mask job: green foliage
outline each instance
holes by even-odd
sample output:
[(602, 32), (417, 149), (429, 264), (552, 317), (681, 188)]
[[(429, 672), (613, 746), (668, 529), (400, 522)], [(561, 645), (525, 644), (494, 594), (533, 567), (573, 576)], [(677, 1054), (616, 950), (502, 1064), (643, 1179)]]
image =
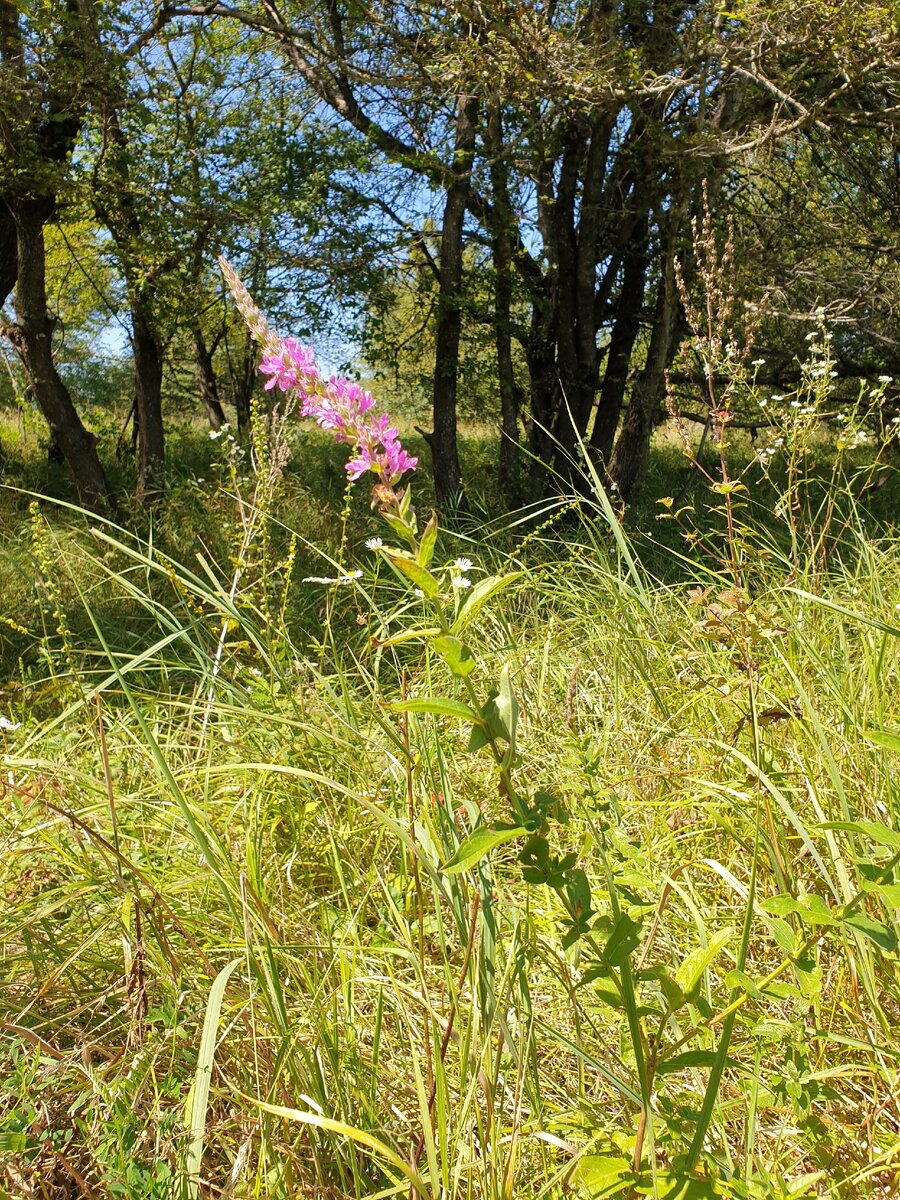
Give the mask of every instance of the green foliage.
[[(895, 536), (867, 531), (859, 509), (824, 561), (813, 542), (772, 542), (784, 518), (741, 524), (742, 588), (734, 584), (715, 493), (705, 515), (719, 564), (667, 554), (668, 582), (649, 573), (662, 550), (613, 526), (601, 495), (559, 536), (552, 523), (508, 528), (502, 539), (440, 531), (405, 491), (391, 513), (393, 546), (363, 547), (375, 520), (363, 499), (346, 507), (339, 467), (324, 444), (257, 413), (252, 453), (240, 460), (227, 436), (192, 447), (195, 477), (178, 483), (171, 513), (150, 539), (39, 509), (26, 536), (4, 539), (7, 638), (0, 734), (3, 800), (1, 1027), (10, 1049), (0, 1095), (0, 1173), (7, 1191), (67, 1176), (63, 1159), (101, 1194), (161, 1198), (197, 1179), (248, 1196), (416, 1194), (430, 1196), (724, 1197), (739, 1200), (816, 1196), (873, 1197), (893, 1184), (898, 922), (899, 559)], [(311, 494), (279, 456), (292, 446)]]

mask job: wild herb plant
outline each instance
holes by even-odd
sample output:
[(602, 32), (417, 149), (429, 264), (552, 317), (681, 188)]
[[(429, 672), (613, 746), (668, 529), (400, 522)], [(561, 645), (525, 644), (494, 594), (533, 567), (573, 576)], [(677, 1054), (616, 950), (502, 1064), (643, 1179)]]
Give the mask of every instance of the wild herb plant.
[[(366, 544), (410, 591), (375, 639), (381, 651), (416, 645), (428, 662), (441, 663), (452, 685), (409, 696), (409, 672), (401, 671), (399, 698), (384, 700), (386, 710), (400, 715), (410, 799), (409, 836), (415, 838), (408, 717), (450, 718), (468, 729), (467, 753), (489, 756), (498, 802), (493, 819), (469, 812), (461, 822), (446, 814), (454, 846), (438, 868), (444, 882), (468, 873), (478, 886), (472, 919), (480, 912), (483, 939), (492, 937), (491, 857), (515, 843), (522, 881), (555, 894), (560, 947), (574, 967), (577, 989), (591, 989), (596, 1000), (619, 1016), (627, 1031), (628, 1057), (605, 1077), (638, 1114), (629, 1158), (613, 1153), (586, 1156), (579, 1165), (579, 1180), (591, 1196), (764, 1195), (749, 1171), (738, 1179), (708, 1141), (721, 1093), (737, 1018), (750, 1001), (784, 1000), (777, 981), (793, 972), (802, 996), (817, 996), (820, 979), (813, 951), (826, 929), (863, 938), (893, 954), (898, 949), (895, 930), (863, 912), (871, 892), (891, 886), (900, 852), (872, 865), (867, 881), (832, 907), (816, 896), (782, 894), (760, 905), (757, 896), (759, 863), (768, 828), (775, 838), (760, 727), (774, 712), (761, 710), (760, 650), (784, 633), (774, 613), (753, 600), (745, 575), (743, 533), (735, 500), (744, 485), (730, 476), (725, 452), (737, 372), (733, 372), (721, 397), (712, 382), (722, 363), (739, 357), (726, 337), (734, 316), (731, 304), (718, 311), (708, 304), (705, 323), (681, 282), (684, 301), (710, 386), (710, 409), (721, 474), (709, 482), (726, 518), (722, 568), (731, 586), (695, 590), (690, 602), (703, 610), (702, 633), (727, 653), (736, 672), (739, 719), (729, 754), (747, 770), (752, 833), (740, 921), (717, 931), (673, 968), (668, 954), (654, 961), (654, 935), (668, 896), (650, 897), (634, 881), (633, 864), (620, 853), (615, 793), (598, 775), (588, 741), (583, 747), (581, 802), (602, 869), (592, 882), (576, 850), (558, 850), (556, 830), (569, 819), (565, 803), (552, 784), (522, 765), (517, 739), (521, 709), (511, 661), (503, 665), (496, 680), (482, 679), (477, 646), (468, 641), (474, 617), (519, 578), (513, 571), (472, 581), (473, 563), (464, 557), (437, 568), (438, 519), (433, 513), (420, 529), (410, 486), (399, 487), (402, 474), (416, 465), (401, 449), (387, 417), (371, 418), (372, 396), (343, 380), (321, 381), (309, 352), (289, 340), (276, 344), (238, 282), (229, 280), (248, 321), (267, 351), (261, 368), (282, 391), (298, 396), (300, 409), (353, 448), (347, 471), (352, 480), (374, 473), (373, 503), (391, 533), (390, 543), (374, 537)], [(761, 916), (784, 957), (756, 979), (747, 969), (752, 926)], [(708, 1072), (698, 1110), (680, 1105), (666, 1084), (686, 1069)], [(728, 248), (720, 262), (710, 227), (696, 233), (702, 274), (720, 277), (728, 265)], [(714, 1003), (706, 982), (711, 966), (727, 951), (733, 965), (727, 976), (728, 999)], [(409, 1168), (415, 1172), (428, 1135), (425, 1130), (413, 1150)], [(824, 827), (859, 833), (860, 822), (842, 822)], [(452, 1032), (452, 1015), (440, 1042), (441, 1063)], [(423, 1118), (431, 1126), (435, 1091), (433, 1084)], [(474, 924), (468, 936), (461, 986), (470, 960)], [(798, 478), (790, 475), (788, 503), (793, 508)], [(868, 831), (884, 840), (898, 835), (871, 825)], [(750, 738), (746, 751), (737, 743), (744, 729)], [(635, 579), (649, 608), (645, 583)], [(421, 914), (421, 880), (415, 885)]]

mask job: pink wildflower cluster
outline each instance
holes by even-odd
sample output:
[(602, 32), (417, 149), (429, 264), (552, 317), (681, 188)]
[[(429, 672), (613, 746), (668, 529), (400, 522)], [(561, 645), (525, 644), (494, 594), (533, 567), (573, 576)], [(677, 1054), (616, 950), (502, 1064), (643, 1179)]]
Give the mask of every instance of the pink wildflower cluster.
[(406, 471), (415, 469), (419, 460), (405, 451), (398, 440), (398, 430), (390, 424), (390, 417), (383, 413), (377, 417), (371, 414), (374, 397), (357, 383), (333, 375), (327, 382), (322, 379), (315, 362), (313, 351), (291, 338), (280, 338), (272, 333), (236, 274), (224, 258), (219, 259), (223, 274), (253, 335), (261, 342), (264, 352), (259, 371), (268, 377), (265, 387), (268, 391), (276, 386), (284, 393), (293, 393), (300, 399), (300, 415), (313, 417), (322, 428), (332, 432), (337, 442), (353, 446), (355, 453), (346, 465), (350, 480), (356, 480), (370, 470), (379, 476), (379, 483), (390, 488), (397, 484)]

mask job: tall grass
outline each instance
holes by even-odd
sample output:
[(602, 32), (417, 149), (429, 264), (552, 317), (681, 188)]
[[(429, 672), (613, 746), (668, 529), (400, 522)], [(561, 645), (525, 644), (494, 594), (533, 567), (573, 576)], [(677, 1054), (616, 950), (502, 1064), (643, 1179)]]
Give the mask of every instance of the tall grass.
[[(168, 540), (49, 522), (39, 510), (6, 561), (37, 589), (8, 619), (30, 629), (31, 659), (0, 694), (2, 753), (0, 1026), (5, 1058), (0, 1106), (0, 1189), (12, 1196), (424, 1197), (447, 1200), (558, 1197), (854, 1197), (893, 1194), (900, 1142), (897, 938), (900, 562), (895, 538), (874, 538), (852, 513), (826, 558), (746, 529), (746, 605), (714, 558), (667, 557), (664, 583), (598, 490), (574, 523), (513, 526), (504, 541), (461, 541), (479, 573), (521, 573), (472, 622), (476, 682), (507, 674), (518, 704), (516, 777), (552, 796), (561, 816), (548, 835), (553, 856), (575, 855), (595, 905), (587, 935), (573, 938), (561, 891), (523, 879), (522, 839), (509, 839), (465, 870), (445, 870), (476, 829), (495, 829), (509, 817), (490, 757), (467, 752), (467, 729), (451, 715), (397, 710), (396, 702), (456, 693), (445, 663), (417, 642), (395, 638), (415, 603), (361, 549), (364, 515), (346, 540), (364, 575), (346, 588), (299, 583), (300, 571), (332, 575), (342, 539), (332, 536), (316, 571), (316, 537), (276, 506), (265, 514), (275, 546), (236, 585), (228, 550), (186, 557)], [(293, 532), (303, 566), (284, 557)]]

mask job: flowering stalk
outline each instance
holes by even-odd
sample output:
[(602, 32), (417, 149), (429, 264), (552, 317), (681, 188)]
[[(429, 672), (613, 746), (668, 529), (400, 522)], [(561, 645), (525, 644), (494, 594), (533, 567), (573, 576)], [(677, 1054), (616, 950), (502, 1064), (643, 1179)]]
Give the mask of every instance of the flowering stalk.
[(372, 395), (359, 384), (336, 375), (323, 379), (316, 365), (313, 351), (291, 338), (281, 338), (272, 331), (237, 275), (223, 256), (219, 262), (225, 279), (252, 335), (263, 349), (260, 371), (267, 376), (266, 391), (278, 387), (282, 392), (295, 394), (300, 402), (300, 415), (313, 417), (322, 428), (332, 432), (336, 441), (353, 447), (353, 454), (345, 467), (352, 482), (369, 472), (376, 474), (375, 499), (382, 507), (393, 507), (394, 490), (404, 473), (416, 469), (418, 459), (405, 451), (399, 441), (398, 431), (385, 412), (377, 416), (372, 413), (375, 401)]

